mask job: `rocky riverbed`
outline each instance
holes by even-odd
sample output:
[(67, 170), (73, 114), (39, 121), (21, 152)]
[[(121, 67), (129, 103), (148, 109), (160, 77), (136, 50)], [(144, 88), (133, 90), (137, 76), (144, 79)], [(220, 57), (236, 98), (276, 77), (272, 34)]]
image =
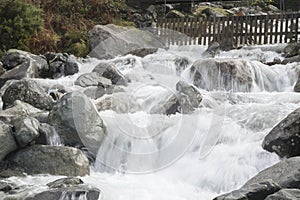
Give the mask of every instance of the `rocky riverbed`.
[(82, 199), (91, 200), (102, 199), (107, 200), (126, 199), (214, 199), (218, 200), (259, 199), (299, 199), (299, 164), (300, 160), (299, 135), (299, 116), (300, 99), (298, 78), (300, 69), (299, 44), (247, 47), (237, 50), (221, 51), (217, 44), (207, 48), (202, 46), (180, 47), (175, 46), (167, 47), (153, 32), (107, 25), (95, 27), (89, 34), (93, 48), (88, 58), (79, 58), (63, 53), (47, 53), (43, 55), (35, 55), (21, 50), (9, 50), (1, 59), (0, 91), (2, 106), (0, 113), (0, 199), (6, 200), (15, 199), (37, 200), (42, 199)]

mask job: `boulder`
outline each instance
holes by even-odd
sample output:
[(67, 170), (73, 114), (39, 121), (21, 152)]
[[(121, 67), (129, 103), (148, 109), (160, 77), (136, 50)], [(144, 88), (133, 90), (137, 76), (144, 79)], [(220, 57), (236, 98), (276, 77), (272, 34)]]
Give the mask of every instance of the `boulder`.
[(50, 188), (61, 188), (77, 186), (78, 185), (83, 184), (83, 181), (81, 179), (77, 178), (61, 178), (63, 179), (59, 179), (49, 183), (46, 185)]
[(275, 152), (277, 154), (281, 157), (287, 157), (300, 156), (300, 108), (298, 108), (287, 116), (272, 129), (264, 139), (262, 145), (264, 149), (271, 152)]
[(14, 184), (11, 184), (4, 181), (0, 181), (0, 192), (2, 192), (6, 193), (12, 190), (12, 189), (16, 187)]
[(220, 44), (218, 42), (214, 42), (210, 44), (206, 50), (202, 55), (205, 57), (209, 58), (210, 57), (214, 58), (220, 51)]
[(112, 85), (111, 87), (105, 88), (101, 86), (95, 87), (89, 87), (86, 89), (85, 89), (83, 93), (90, 98), (95, 99), (97, 99), (101, 97), (106, 94), (110, 95), (111, 94), (119, 92), (124, 92), (124, 89), (118, 86), (116, 86)]
[(15, 81), (10, 84), (5, 91), (2, 97), (3, 105), (3, 109), (10, 107), (8, 106), (12, 106), (15, 100), (19, 100), (27, 103), (30, 104), (35, 107), (44, 110), (51, 110), (54, 104), (53, 100), (50, 95), (46, 94), (46, 92), (35, 82), (36, 81), (23, 79), (24, 80)]
[(13, 123), (11, 122), (21, 117), (30, 116), (35, 116), (40, 114), (44, 112), (43, 111), (34, 107), (29, 104), (23, 102), (19, 100), (17, 100), (13, 103), (12, 107), (6, 108), (8, 109), (2, 110), (0, 112), (0, 120), (8, 124)]
[(214, 198), (214, 200), (264, 200), (267, 196), (276, 192), (280, 190), (281, 189), (280, 186), (271, 180), (266, 180), (266, 181), (255, 183), (246, 187), (242, 187), (242, 188), (231, 192), (227, 194), (222, 195), (218, 197)]
[(49, 52), (43, 55), (46, 58), (48, 65), (46, 65), (42, 68), (39, 69), (39, 76), (42, 78), (50, 78), (54, 79), (63, 76), (73, 75), (79, 71), (79, 67), (75, 56), (66, 54)]
[(177, 59), (176, 57), (174, 61), (175, 63), (176, 69), (176, 73), (179, 77), (181, 75), (183, 71), (187, 68), (190, 63), (191, 62), (187, 59), (189, 58), (181, 57), (177, 57)]
[(191, 112), (195, 110), (193, 109), (199, 108), (201, 103), (202, 99), (201, 93), (193, 86), (183, 81), (179, 81), (176, 85), (176, 90), (178, 91), (180, 98), (180, 112), (186, 114)]
[(75, 85), (78, 85), (82, 87), (96, 86), (100, 86), (104, 88), (107, 88), (111, 86), (112, 85), (112, 81), (109, 79), (102, 77), (101, 74), (100, 74), (96, 72), (91, 72), (93, 73), (87, 73), (80, 76), (79, 76), (75, 82)]
[(230, 59), (202, 59), (194, 62), (192, 66), (188, 70), (190, 78), (193, 82), (193, 84), (199, 88), (205, 89), (210, 91), (215, 90), (237, 91), (244, 92), (251, 91), (252, 85), (252, 80), (253, 82), (251, 70), (246, 60)]
[(299, 200), (300, 198), (300, 190), (298, 189), (281, 189), (281, 190), (273, 194), (268, 196), (265, 200)]
[(110, 63), (106, 63), (102, 62), (103, 63), (99, 63), (93, 70), (93, 72), (95, 72), (102, 76), (103, 77), (111, 80), (112, 84), (117, 85), (125, 85), (125, 87), (128, 83), (127, 79), (124, 76), (117, 68), (114, 64)]
[(263, 182), (263, 181), (271, 179), (272, 180), (282, 188), (295, 188), (300, 189), (300, 157), (294, 157), (282, 161), (260, 172), (246, 183), (243, 187), (243, 188), (256, 183)]
[(111, 24), (106, 25), (96, 25), (88, 34), (89, 38), (90, 50), (89, 56), (98, 58), (99, 59), (110, 59), (115, 57), (119, 55), (124, 55), (137, 49), (160, 48), (166, 48), (165, 43), (159, 37), (155, 35), (155, 31), (149, 30), (151, 31), (143, 30), (131, 27), (122, 27)]
[(282, 64), (286, 65), (287, 64), (289, 63), (300, 62), (300, 55), (296, 55), (296, 56), (289, 57), (284, 59), (282, 62)]
[(8, 161), (12, 163), (17, 167), (23, 169), (25, 173), (30, 174), (28, 175), (41, 174), (61, 175), (66, 176), (84, 176), (89, 175), (90, 171), (89, 166), (89, 162), (85, 155), (78, 149), (70, 147), (58, 146), (34, 145), (19, 150), (12, 155), (13, 156), (8, 157)]
[(57, 132), (61, 138), (63, 143), (67, 145), (74, 146), (82, 145), (88, 148), (89, 151), (95, 155), (97, 155), (98, 149), (106, 131), (106, 129), (101, 118), (96, 110), (94, 105), (87, 96), (82, 93), (78, 92), (71, 92), (73, 93), (68, 93), (61, 98), (49, 113), (49, 121), (55, 128)]
[(46, 145), (57, 146), (62, 145), (60, 138), (56, 131), (54, 127), (46, 123), (40, 123), (39, 128), (38, 126), (39, 136), (35, 141), (38, 144)]
[(284, 53), (286, 58), (287, 58), (299, 55), (300, 45), (300, 43), (291, 43), (287, 45), (284, 49)]
[[(87, 185), (80, 185), (76, 186), (70, 187), (65, 187), (54, 189), (49, 189), (40, 193), (31, 195), (31, 197), (28, 197), (24, 199), (26, 200), (62, 200), (75, 199), (75, 198), (79, 200), (83, 199), (86, 200), (98, 200), (100, 196), (100, 190), (97, 188)], [(30, 192), (29, 190), (28, 193)]]
[(16, 150), (17, 149), (17, 145), (14, 138), (12, 130), (10, 126), (1, 121), (0, 122), (0, 158), (0, 162), (10, 153)]
[(294, 87), (294, 92), (300, 92), (300, 78), (299, 80), (300, 77), (298, 77), (298, 79)]
[(127, 54), (131, 54), (139, 57), (143, 57), (142, 58), (150, 54), (156, 53), (158, 50), (158, 48), (142, 48), (138, 49), (135, 49), (126, 53)]
[(38, 138), (40, 134), (39, 133), (39, 126), (40, 124), (38, 120), (34, 118), (30, 117), (23, 117), (25, 118), (20, 118), (13, 122), (14, 130), (14, 135), (17, 142), (18, 146), (23, 147), (27, 146), (28, 145)]
[(2, 60), (3, 60), (3, 66), (7, 71), (0, 76), (0, 88), (4, 85), (7, 80), (19, 80), (23, 78), (33, 78), (38, 77), (38, 72), (39, 68), (42, 68), (47, 65), (47, 64), (46, 60), (39, 56), (34, 55), (24, 51), (16, 50), (9, 50)]

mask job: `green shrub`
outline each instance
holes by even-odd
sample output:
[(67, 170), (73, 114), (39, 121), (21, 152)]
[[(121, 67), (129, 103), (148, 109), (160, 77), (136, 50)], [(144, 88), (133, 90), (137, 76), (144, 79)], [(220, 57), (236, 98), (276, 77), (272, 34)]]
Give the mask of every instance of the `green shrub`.
[(29, 50), (29, 45), (30, 39), (34, 33), (40, 30), (43, 24), (43, 20), (41, 16), (41, 11), (32, 5), (26, 3), (21, 0), (1, 0), (0, 11), (0, 49), (5, 50), (13, 48), (16, 48), (25, 50)]

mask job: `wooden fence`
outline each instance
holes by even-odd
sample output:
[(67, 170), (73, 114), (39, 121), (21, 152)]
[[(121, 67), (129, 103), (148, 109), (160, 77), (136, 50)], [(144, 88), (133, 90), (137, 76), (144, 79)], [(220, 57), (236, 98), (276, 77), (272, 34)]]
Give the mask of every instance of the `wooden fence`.
[(259, 44), (266, 44), (285, 43), (293, 41), (298, 41), (300, 38), (300, 26), (299, 22), (300, 14), (298, 11), (297, 13), (289, 13), (254, 16), (237, 16), (219, 17), (197, 18), (173, 18), (159, 19), (157, 23), (157, 30), (159, 35), (166, 40), (169, 44), (186, 45), (198, 44), (207, 45), (214, 41), (225, 44), (231, 43), (236, 46)]

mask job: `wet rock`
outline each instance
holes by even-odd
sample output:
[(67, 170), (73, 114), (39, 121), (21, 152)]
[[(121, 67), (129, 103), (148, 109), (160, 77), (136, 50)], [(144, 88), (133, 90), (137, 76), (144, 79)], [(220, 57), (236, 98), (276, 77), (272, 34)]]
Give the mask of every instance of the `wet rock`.
[(96, 86), (100, 86), (104, 88), (107, 88), (111, 86), (112, 85), (112, 81), (109, 79), (103, 77), (97, 72), (93, 72), (91, 73), (87, 73), (80, 76), (79, 76), (75, 82), (75, 85), (78, 85), (82, 87)]
[(1, 121), (0, 122), (0, 158), (0, 162), (10, 153), (16, 150), (17, 149), (17, 145), (14, 138), (12, 130), (10, 126)]
[(93, 72), (96, 72), (103, 77), (104, 77), (111, 80), (112, 84), (117, 85), (125, 85), (125, 87), (128, 83), (127, 79), (124, 76), (116, 67), (114, 64), (106, 63), (103, 62), (103, 63), (98, 64), (93, 70)]
[(0, 88), (4, 85), (7, 80), (19, 80), (23, 78), (33, 78), (38, 77), (38, 69), (43, 67), (47, 65), (47, 64), (46, 60), (41, 57), (34, 55), (24, 51), (16, 50), (9, 50), (2, 60), (3, 60), (3, 66), (7, 71), (0, 76)]
[(24, 200), (56, 200), (61, 199), (63, 200), (74, 199), (94, 200), (98, 200), (100, 196), (100, 190), (94, 187), (87, 185), (77, 185), (79, 186), (67, 187), (60, 188), (54, 189), (50, 189), (43, 192), (36, 194), (30, 196), (32, 197), (28, 197)]
[(281, 189), (280, 186), (271, 180), (266, 180), (266, 181), (255, 183), (246, 187), (241, 187), (243, 188), (234, 191), (227, 194), (222, 195), (218, 197), (214, 198), (214, 200), (261, 200), (265, 199), (268, 195), (272, 194), (280, 190)]
[(156, 53), (158, 50), (158, 48), (142, 48), (140, 49), (135, 49), (126, 53), (126, 54), (130, 54), (140, 57), (144, 57), (150, 54)]
[(298, 77), (298, 79), (294, 87), (294, 92), (300, 92), (300, 78), (299, 80), (300, 77)]
[(214, 42), (210, 44), (206, 51), (202, 54), (203, 56), (209, 58), (207, 57), (212, 57), (212, 58), (216, 56), (220, 51), (220, 44), (218, 42)]
[(65, 95), (61, 98), (49, 113), (49, 121), (55, 128), (57, 132), (60, 136), (64, 144), (72, 146), (78, 146), (82, 145), (88, 148), (89, 151), (95, 155), (97, 154), (100, 144), (104, 136), (105, 132), (105, 127), (102, 120), (97, 111), (93, 103), (89, 100), (87, 96), (82, 93), (78, 92), (73, 92)]
[(14, 188), (16, 187), (16, 186), (10, 183), (4, 182), (5, 181), (0, 181), (0, 192), (2, 192), (6, 193), (10, 191)]
[(170, 115), (174, 114), (178, 112), (180, 112), (180, 103), (179, 98), (174, 94), (172, 94), (169, 96), (162, 102), (157, 103), (157, 105), (150, 110), (150, 113), (153, 114), (159, 114)]
[(12, 107), (10, 107), (5, 110), (1, 110), (0, 113), (0, 120), (8, 124), (13, 123), (11, 122), (21, 117), (28, 116), (35, 116), (40, 114), (44, 112), (43, 111), (34, 107), (29, 104), (23, 102), (19, 100), (17, 100), (13, 103)]
[(194, 62), (192, 66), (188, 69), (190, 74), (190, 77), (193, 82), (193, 84), (199, 88), (202, 88), (210, 91), (213, 90), (240, 91), (242, 92), (251, 91), (252, 83), (252, 75), (251, 70), (248, 65), (247, 61), (234, 59), (201, 59)]
[(293, 57), (299, 55), (300, 45), (300, 43), (291, 43), (287, 45), (284, 49), (284, 53), (286, 58)]
[(296, 200), (300, 199), (300, 190), (298, 189), (281, 189), (281, 190), (273, 194), (268, 196), (265, 200)]
[(50, 78), (54, 79), (63, 76), (73, 75), (79, 71), (79, 67), (75, 56), (66, 54), (49, 52), (45, 54), (44, 55), (47, 61), (48, 65), (44, 66), (44, 67), (39, 69), (39, 76), (43, 78)]
[(38, 128), (39, 136), (39, 137), (35, 140), (36, 144), (49, 145), (54, 146), (58, 146), (62, 144), (59, 136), (56, 131), (54, 127), (46, 123), (41, 123)]
[(135, 50), (139, 49), (166, 48), (165, 43), (151, 31), (137, 29), (132, 27), (122, 27), (110, 24), (105, 26), (101, 25), (96, 25), (89, 33), (89, 37), (90, 51), (89, 56), (98, 58), (99, 59), (108, 59), (113, 58), (119, 55), (124, 55)]
[(39, 125), (40, 125), (39, 121), (34, 118), (30, 117), (26, 117), (24, 118), (20, 118), (16, 120), (13, 124), (15, 130), (14, 135), (16, 140), (18, 144), (18, 146), (23, 147), (27, 146), (29, 144), (39, 137)]
[(265, 137), (262, 145), (264, 149), (271, 152), (275, 152), (277, 154), (281, 157), (287, 157), (300, 156), (300, 108), (297, 109), (291, 113), (273, 128), (266, 137)]
[(282, 161), (260, 172), (246, 183), (243, 187), (247, 187), (250, 185), (261, 182), (271, 179), (272, 180), (282, 188), (295, 188), (300, 189), (300, 157), (294, 157)]
[(116, 86), (112, 85), (111, 87), (105, 88), (101, 86), (95, 87), (88, 87), (83, 93), (88, 96), (88, 97), (93, 99), (97, 99), (105, 95), (106, 94), (111, 94), (120, 92), (124, 92), (124, 89), (118, 86)]
[(296, 62), (300, 62), (300, 55), (295, 56), (286, 58), (282, 61), (282, 64), (287, 65), (285, 64)]
[(185, 69), (187, 68), (190, 63), (188, 59), (189, 58), (179, 57), (174, 60), (175, 61), (176, 69), (176, 74), (180, 76)]
[[(193, 86), (183, 81), (179, 81), (176, 85), (176, 90), (178, 91), (181, 96), (180, 105), (180, 112), (185, 114), (188, 113), (192, 112), (195, 108), (199, 108), (201, 103), (202, 99), (201, 93)], [(185, 95), (182, 95), (183, 94)]]
[(3, 109), (10, 107), (8, 106), (12, 106), (15, 100), (19, 100), (27, 103), (30, 104), (35, 107), (44, 110), (48, 110), (52, 109), (54, 103), (51, 97), (52, 96), (47, 95), (45, 92), (35, 81), (31, 80), (27, 80), (23, 80), (15, 81), (11, 83), (5, 91), (2, 97), (3, 105)]
[(83, 184), (83, 181), (81, 179), (77, 178), (61, 178), (63, 179), (59, 179), (49, 183), (46, 185), (50, 188), (61, 188), (77, 186), (78, 185)]
[(89, 175), (89, 161), (81, 151), (75, 148), (60, 146), (33, 145), (19, 150), (9, 157), (8, 161), (12, 163), (16, 166), (25, 170), (23, 171), (30, 175), (37, 174), (65, 175), (63, 176), (84, 176)]

